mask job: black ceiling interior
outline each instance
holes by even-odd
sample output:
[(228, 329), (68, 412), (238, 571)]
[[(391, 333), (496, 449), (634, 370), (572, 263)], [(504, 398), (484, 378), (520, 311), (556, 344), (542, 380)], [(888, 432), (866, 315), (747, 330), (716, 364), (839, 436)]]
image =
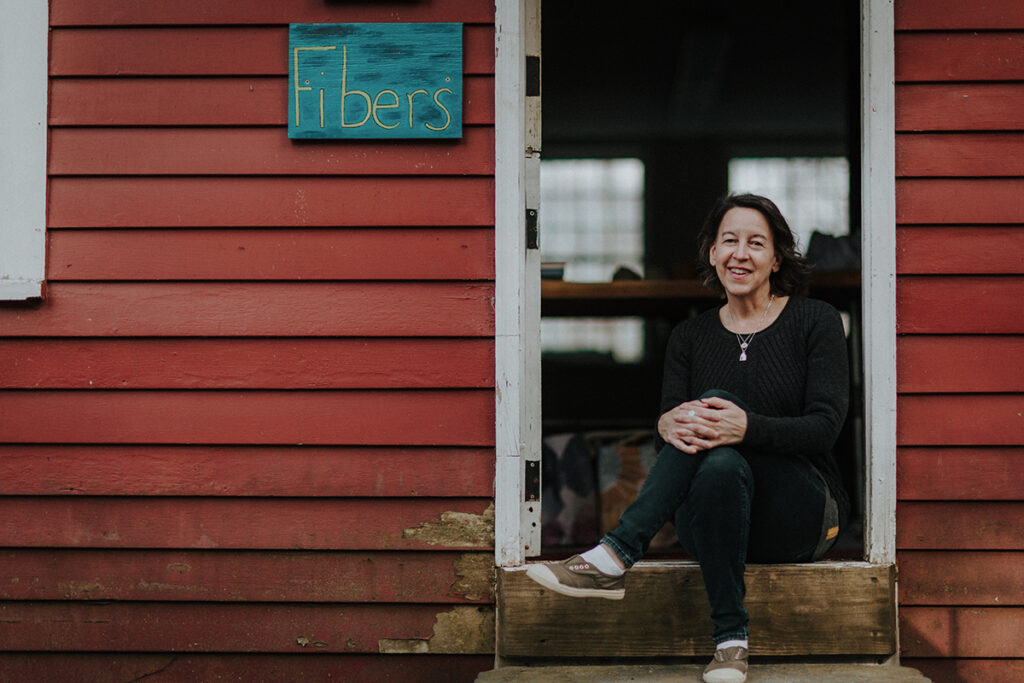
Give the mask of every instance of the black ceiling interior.
[(564, 143), (651, 140), (817, 141), (838, 144), (848, 137), (852, 101), (856, 101), (858, 48), (858, 3), (848, 1), (797, 0), (786, 2), (664, 0), (628, 3), (597, 0), (587, 3), (547, 0), (543, 4), (543, 101), (545, 147)]

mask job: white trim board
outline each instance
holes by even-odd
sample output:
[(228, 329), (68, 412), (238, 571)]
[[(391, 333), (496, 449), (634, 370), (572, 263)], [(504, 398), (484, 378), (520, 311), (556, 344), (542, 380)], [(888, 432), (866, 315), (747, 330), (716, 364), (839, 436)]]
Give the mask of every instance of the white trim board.
[(525, 185), (525, 0), (497, 0), (495, 28), (495, 398), (496, 433), (495, 524), (495, 561), (498, 566), (517, 566), (525, 562), (525, 550), (521, 541), (521, 505), (524, 487), (521, 458), (525, 448), (528, 417), (522, 413), (530, 409), (522, 400), (527, 369), (523, 305), (526, 300)]
[(0, 0), (0, 10), (4, 19), (0, 24), (0, 101), (5, 103), (0, 119), (0, 203), (4, 210), (0, 214), (0, 300), (24, 300), (42, 297), (45, 271), (45, 250), (48, 60), (48, 3), (44, 0)]
[(862, 293), (864, 366), (866, 467), (865, 478), (865, 558), (872, 563), (895, 563), (896, 459), (896, 327), (895, 162), (894, 17), (893, 0), (862, 0), (861, 7), (861, 139)]
[[(895, 561), (896, 456), (895, 169), (894, 20), (893, 0), (861, 0), (862, 147), (862, 289), (865, 392), (865, 441), (866, 463), (865, 560), (875, 564), (889, 564)], [(523, 104), (525, 0), (498, 0), (496, 20), (496, 225), (495, 229), (496, 401), (496, 506), (495, 557), (497, 566), (509, 567), (524, 564), (526, 556), (521, 544), (520, 507), (523, 491), (519, 455), (527, 445), (528, 423), (540, 407), (522, 404), (522, 387), (527, 375), (523, 310), (526, 287), (524, 258), (525, 108)]]

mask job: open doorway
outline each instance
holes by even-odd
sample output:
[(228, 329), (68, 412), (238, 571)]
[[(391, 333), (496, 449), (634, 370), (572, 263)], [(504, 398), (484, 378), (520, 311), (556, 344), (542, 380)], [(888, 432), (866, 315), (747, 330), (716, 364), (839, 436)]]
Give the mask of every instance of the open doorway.
[[(544, 158), (541, 169), (542, 259), (550, 263), (542, 289), (544, 484), (542, 538), (544, 552), (562, 557), (568, 549), (592, 546), (638, 489), (652, 457), (665, 343), (675, 323), (717, 304), (695, 281), (696, 234), (708, 208), (719, 195), (731, 190), (760, 192), (776, 200), (818, 265), (809, 295), (828, 300), (846, 314), (853, 372), (851, 411), (836, 451), (858, 522), (863, 516), (864, 443), (862, 365), (859, 361), (860, 25), (857, 4), (788, 3), (784, 9), (760, 3), (655, 2), (628, 8), (602, 0), (582, 13), (566, 3), (546, 2), (543, 8), (544, 101)], [(832, 552), (834, 557), (861, 558), (865, 554), (860, 525), (852, 523)], [(651, 556), (674, 557), (680, 553), (671, 534), (664, 534)], [(580, 268), (580, 262), (599, 262), (601, 268)], [(584, 201), (589, 210), (565, 208)]]

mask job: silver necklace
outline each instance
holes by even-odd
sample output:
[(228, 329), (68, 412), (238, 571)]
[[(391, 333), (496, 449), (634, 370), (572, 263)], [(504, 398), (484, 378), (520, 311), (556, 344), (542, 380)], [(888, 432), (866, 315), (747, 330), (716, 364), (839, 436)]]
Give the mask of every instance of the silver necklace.
[[(734, 333), (741, 350), (739, 361), (747, 361), (747, 356), (746, 351), (754, 335), (762, 328), (768, 312), (774, 300), (774, 294), (772, 294), (759, 322), (758, 329), (746, 335), (741, 335), (738, 333)], [(731, 322), (735, 325), (736, 321), (731, 311), (731, 308), (727, 308)]]

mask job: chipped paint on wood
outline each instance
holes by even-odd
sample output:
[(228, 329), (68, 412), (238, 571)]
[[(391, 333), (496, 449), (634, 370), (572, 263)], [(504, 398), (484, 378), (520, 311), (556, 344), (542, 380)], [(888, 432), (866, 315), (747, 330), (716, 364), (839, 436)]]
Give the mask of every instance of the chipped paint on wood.
[(453, 563), (456, 579), (452, 586), (452, 591), (468, 600), (474, 601), (483, 599), (494, 600), (495, 572), (493, 555), (480, 553), (466, 553), (457, 557)]
[(441, 514), (439, 521), (424, 522), (416, 527), (404, 529), (402, 535), (403, 539), (417, 540), (432, 545), (450, 547), (492, 547), (494, 540), (494, 506), (493, 502), (480, 514), (452, 511), (446, 511)]
[(379, 653), (386, 654), (489, 654), (494, 652), (495, 632), (494, 610), (488, 607), (464, 606), (456, 606), (450, 610), (438, 613), (433, 626), (431, 638), (425, 639), (379, 639), (378, 644)]

